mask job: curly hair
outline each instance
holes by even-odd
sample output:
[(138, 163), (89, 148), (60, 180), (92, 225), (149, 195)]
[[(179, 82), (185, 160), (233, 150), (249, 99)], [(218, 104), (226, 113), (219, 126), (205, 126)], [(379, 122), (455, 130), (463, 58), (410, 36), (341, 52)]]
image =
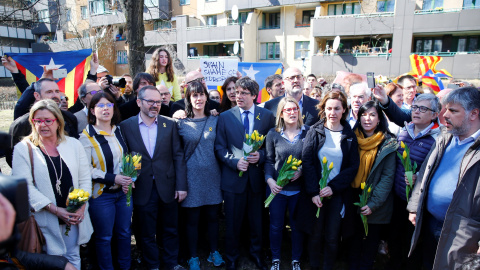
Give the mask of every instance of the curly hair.
[(159, 47), (161, 48), (156, 49), (152, 56), (152, 60), (149, 66), (146, 71), (148, 73), (154, 77), (156, 83), (158, 80), (159, 71), (160, 67), (160, 63), (159, 60), (160, 52), (164, 52), (166, 53), (168, 58), (168, 62), (165, 68), (166, 68), (167, 80), (169, 82), (173, 82), (174, 80), (174, 73), (172, 60), (171, 55), (168, 50), (164, 47)]

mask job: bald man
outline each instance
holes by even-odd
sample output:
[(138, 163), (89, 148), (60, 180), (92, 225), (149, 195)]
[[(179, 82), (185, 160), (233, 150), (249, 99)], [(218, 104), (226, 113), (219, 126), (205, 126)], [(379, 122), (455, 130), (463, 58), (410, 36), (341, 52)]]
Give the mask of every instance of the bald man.
[(269, 110), (276, 115), (278, 104), (283, 97), (291, 97), (297, 100), (300, 106), (302, 113), (302, 117), (305, 124), (310, 126), (314, 124), (319, 120), (318, 113), (316, 106), (319, 102), (319, 101), (308, 96), (303, 94), (304, 86), (304, 78), (299, 68), (292, 67), (285, 70), (283, 74), (283, 82), (285, 90), (285, 95), (276, 98), (266, 102), (264, 108)]

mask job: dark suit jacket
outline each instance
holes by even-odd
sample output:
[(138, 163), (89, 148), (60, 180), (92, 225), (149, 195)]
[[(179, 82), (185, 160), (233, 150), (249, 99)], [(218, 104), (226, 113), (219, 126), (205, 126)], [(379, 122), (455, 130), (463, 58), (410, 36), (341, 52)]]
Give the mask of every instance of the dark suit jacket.
[[(124, 120), (128, 119), (139, 114), (140, 113), (140, 109), (137, 104), (136, 99), (124, 103), (119, 106), (119, 110), (121, 115), (121, 119)], [(158, 114), (165, 116), (170, 116), (169, 113), (169, 107), (164, 105), (162, 105), (160, 109), (160, 113)]]
[(161, 116), (157, 116), (158, 130), (155, 148), (153, 157), (150, 157), (141, 136), (137, 115), (126, 120), (120, 123), (120, 128), (127, 145), (129, 152), (139, 152), (142, 156), (142, 165), (141, 172), (135, 183), (135, 188), (133, 191), (133, 201), (135, 205), (144, 206), (149, 200), (153, 184), (155, 184), (160, 198), (163, 202), (168, 203), (172, 202), (175, 198), (175, 191), (187, 191), (186, 165), (184, 159), (184, 153), (178, 133), (176, 124), (172, 119)]
[[(319, 118), (318, 113), (320, 112), (316, 109), (316, 105), (320, 102), (317, 100), (309, 97), (305, 95), (303, 95), (303, 101), (302, 112), (304, 125), (305, 124), (309, 126), (313, 126), (317, 121), (318, 123)], [(278, 105), (283, 96), (274, 99), (266, 102), (264, 108), (270, 110), (276, 117), (277, 109)]]
[[(217, 157), (221, 162), (222, 177), (221, 178), (221, 188), (225, 191), (235, 193), (241, 193), (245, 191), (248, 182), (250, 182), (251, 187), (254, 192), (263, 192), (265, 183), (264, 181), (263, 166), (266, 156), (264, 146), (259, 150), (260, 158), (257, 164), (250, 164), (247, 171), (239, 178), (239, 171), (237, 168), (237, 164), (240, 158), (243, 157), (243, 143), (245, 140), (245, 133), (240, 113), (239, 107), (237, 106), (220, 114), (217, 126), (217, 131), (215, 145), (215, 153)], [(274, 127), (274, 115), (269, 111), (255, 105), (254, 124), (253, 130), (257, 130), (262, 135), (266, 135), (271, 128)]]
[[(185, 110), (185, 103), (184, 99), (181, 99), (177, 101), (173, 103), (174, 104), (170, 106), (170, 111), (168, 116), (172, 117), (174, 113), (179, 110)], [(216, 109), (219, 113), (220, 111), (220, 103), (217, 102), (213, 100), (210, 99), (208, 100), (209, 110), (211, 110)]]

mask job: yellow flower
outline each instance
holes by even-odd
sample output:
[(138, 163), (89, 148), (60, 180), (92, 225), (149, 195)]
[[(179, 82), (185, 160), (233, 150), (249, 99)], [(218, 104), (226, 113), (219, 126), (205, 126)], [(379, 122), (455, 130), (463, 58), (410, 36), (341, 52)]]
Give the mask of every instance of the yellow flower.
[(365, 182), (361, 183), (361, 189), (364, 190), (365, 186)]
[(331, 162), (329, 167), (330, 171), (333, 167), (333, 162)]
[(325, 164), (327, 163), (327, 159), (325, 156), (322, 161), (324, 165)]
[(297, 170), (297, 167), (296, 166), (292, 166), (293, 171), (294, 170)]
[(405, 145), (403, 141), (402, 140), (400, 144), (402, 148), (405, 148)]
[(71, 193), (68, 195), (68, 199), (73, 200), (77, 198), (76, 194), (75, 193)]
[(84, 191), (82, 190), (81, 189), (78, 193), (78, 197), (83, 197), (84, 195)]
[(405, 150), (402, 155), (403, 159), (406, 159), (407, 157), (407, 153)]
[(125, 158), (126, 163), (129, 163), (129, 157), (128, 154)]
[(138, 164), (134, 164), (135, 170), (140, 170), (141, 168), (141, 163), (136, 163)]
[(256, 135), (254, 131), (251, 136), (251, 139), (255, 141), (256, 139), (255, 140)]
[(132, 161), (135, 165), (139, 160), (141, 158), (137, 155), (136, 155), (132, 157)]
[(89, 192), (85, 191), (87, 192), (84, 192), (84, 197), (89, 198), (90, 196)]
[(264, 137), (264, 135), (261, 135), (260, 138), (261, 141), (263, 141)]
[(369, 194), (371, 191), (371, 187), (369, 187), (367, 191)]
[(287, 160), (287, 164), (290, 164), (292, 159), (292, 155), (291, 154)]
[(297, 166), (301, 165), (302, 164), (302, 160), (298, 160), (297, 162)]
[(250, 135), (246, 134), (246, 138), (248, 141), (249, 136)]

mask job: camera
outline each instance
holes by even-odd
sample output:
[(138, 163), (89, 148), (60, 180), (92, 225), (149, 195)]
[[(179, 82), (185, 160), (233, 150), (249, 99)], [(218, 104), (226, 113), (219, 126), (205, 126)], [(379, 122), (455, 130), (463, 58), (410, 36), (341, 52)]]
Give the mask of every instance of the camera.
[(114, 78), (110, 75), (106, 75), (105, 77), (106, 77), (109, 84), (109, 85), (113, 85), (120, 88), (125, 88), (126, 84), (126, 80), (123, 78)]
[(13, 177), (0, 174), (0, 193), (9, 200), (9, 201), (13, 206), (16, 212), (16, 218), (15, 223), (17, 224), (27, 220), (30, 214), (30, 208), (29, 203), (27, 181), (23, 178)]

